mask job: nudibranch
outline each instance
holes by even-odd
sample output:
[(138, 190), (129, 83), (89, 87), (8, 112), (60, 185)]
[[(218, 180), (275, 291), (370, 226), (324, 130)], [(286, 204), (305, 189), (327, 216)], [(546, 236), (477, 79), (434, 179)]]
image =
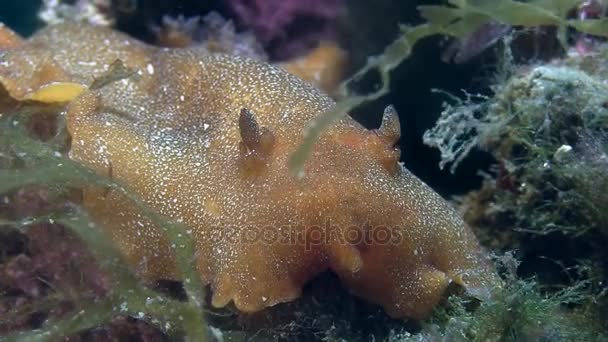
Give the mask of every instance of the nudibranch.
[[(334, 106), (334, 101), (312, 85), (275, 66), (243, 57), (209, 53), (201, 48), (168, 49), (149, 46), (110, 29), (70, 24), (47, 27), (27, 40), (17, 41), (10, 33), (1, 33), (0, 60), (0, 83), (8, 95), (17, 101), (66, 102), (67, 129), (72, 138), (69, 157), (121, 182), (161, 214), (185, 224), (198, 249), (194, 259), (202, 280), (212, 288), (212, 304), (219, 308), (231, 302), (241, 311), (251, 312), (299, 297), (303, 285), (321, 272), (331, 269), (352, 293), (382, 306), (390, 316), (420, 319), (429, 315), (451, 281), (474, 293), (482, 293), (494, 275), (474, 235), (448, 203), (399, 163), (400, 153), (395, 145), (401, 135), (397, 112), (389, 105), (378, 130), (368, 130), (347, 116), (320, 137), (300, 179), (293, 177), (287, 166), (288, 156), (296, 149), (308, 122)], [(154, 225), (118, 190), (84, 188), (83, 204), (110, 235), (140, 275), (147, 279), (178, 279), (171, 247)], [(90, 87), (96, 79), (103, 76), (117, 59), (138, 74), (100, 87)]]

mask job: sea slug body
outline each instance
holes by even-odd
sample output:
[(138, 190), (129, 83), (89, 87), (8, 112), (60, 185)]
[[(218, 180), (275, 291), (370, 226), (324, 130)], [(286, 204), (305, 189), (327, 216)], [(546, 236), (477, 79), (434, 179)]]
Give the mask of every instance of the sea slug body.
[[(164, 49), (149, 46), (110, 29), (64, 24), (45, 28), (27, 40), (0, 47), (0, 83), (8, 95), (17, 101), (68, 102), (66, 118), (72, 141), (69, 157), (121, 182), (161, 214), (184, 223), (197, 244), (197, 255), (193, 256), (203, 281), (212, 287), (212, 305), (220, 307), (232, 301), (239, 310), (251, 312), (299, 297), (303, 284), (327, 269), (335, 272), (350, 291), (382, 306), (393, 317), (427, 318), (451, 281), (479, 294), (494, 275), (473, 234), (452, 208), (435, 192), (399, 164), (399, 150), (394, 146), (401, 134), (396, 110), (387, 107), (380, 129), (369, 131), (347, 116), (321, 136), (300, 180), (293, 177), (287, 167), (287, 157), (294, 151), (308, 122), (334, 105), (334, 101), (317, 88), (273, 65), (241, 57), (209, 53), (202, 48)], [(90, 187), (83, 190), (83, 204), (119, 246), (137, 271), (146, 279), (177, 278), (171, 248), (155, 226), (120, 192)], [(137, 75), (98, 87), (89, 87), (118, 59)]]

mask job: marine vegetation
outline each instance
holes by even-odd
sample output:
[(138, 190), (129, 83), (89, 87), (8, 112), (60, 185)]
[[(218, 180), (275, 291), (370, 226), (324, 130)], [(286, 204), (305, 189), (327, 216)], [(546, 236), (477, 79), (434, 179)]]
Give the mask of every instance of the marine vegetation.
[[(567, 15), (570, 10), (579, 4), (580, 0), (539, 0), (524, 2), (509, 0), (478, 0), (474, 1), (462, 0), (448, 0), (449, 6), (419, 6), (420, 14), (428, 22), (412, 27), (403, 27), (402, 34), (379, 55), (370, 58), (367, 64), (342, 84), (341, 93), (343, 99), (337, 102), (336, 106), (310, 123), (299, 148), (290, 159), (291, 168), (295, 174), (301, 173), (303, 165), (311, 152), (315, 141), (322, 132), (347, 113), (361, 104), (378, 99), (389, 91), (390, 72), (409, 57), (415, 44), (424, 38), (439, 34), (451, 36), (460, 39), (464, 39), (473, 34), (486, 25), (497, 22), (506, 24), (533, 27), (544, 25), (551, 25), (559, 27), (560, 37), (563, 45), (567, 46), (565, 34), (568, 28), (573, 28), (582, 32), (607, 37), (606, 18), (596, 19), (568, 19)], [(347, 87), (371, 72), (379, 74), (380, 86), (366, 94), (358, 94)]]
[[(89, 281), (97, 284), (97, 293), (80, 293), (73, 287), (54, 289), (58, 294), (67, 298), (50, 299), (48, 303), (33, 303), (29, 311), (14, 313), (17, 317), (9, 317), (10, 307), (4, 304), (4, 320), (12, 320), (38, 311), (41, 305), (49, 309), (65, 300), (74, 305), (71, 316), (62, 320), (48, 322), (42, 328), (4, 337), (8, 340), (46, 340), (59, 336), (66, 336), (108, 321), (115, 315), (128, 315), (141, 318), (149, 317), (149, 322), (168, 332), (183, 328), (187, 337), (203, 340), (208, 332), (202, 316), (204, 289), (190, 261), (191, 256), (195, 253), (193, 241), (186, 236), (184, 228), (163, 218), (157, 213), (147, 208), (140, 199), (112, 180), (98, 176), (91, 170), (69, 159), (63, 152), (66, 131), (59, 130), (54, 135), (54, 139), (46, 143), (33, 139), (28, 135), (27, 124), (32, 115), (41, 115), (46, 109), (32, 111), (22, 112), (17, 116), (2, 114), (2, 169), (0, 173), (0, 193), (5, 194), (2, 211), (5, 217), (1, 223), (4, 234), (10, 234), (10, 229), (19, 229), (32, 234), (32, 230), (45, 230), (62, 229), (57, 225), (69, 228), (75, 237), (86, 243), (88, 251), (81, 254), (85, 259), (95, 257), (102, 273), (97, 268), (89, 269), (91, 277), (100, 277)], [(123, 193), (141, 208), (148, 218), (159, 225), (169, 241), (180, 247), (175, 252), (176, 263), (183, 277), (192, 281), (183, 282), (188, 301), (182, 302), (170, 298), (143, 286), (126, 264), (124, 257), (82, 209), (69, 203), (69, 188), (92, 184), (97, 185)], [(15, 211), (15, 201), (23, 201), (25, 195), (29, 201), (38, 199), (39, 207), (27, 202), (23, 211)], [(11, 284), (15, 287), (32, 289), (37, 281), (33, 279), (27, 284)], [(23, 217), (15, 216), (29, 211), (34, 216)], [(10, 280), (23, 280), (28, 278), (22, 274)], [(5, 272), (10, 276), (10, 265)]]
[[(459, 198), (460, 209), (465, 219), (474, 229), (484, 244), (495, 250), (517, 249), (523, 263), (522, 274), (534, 273), (546, 286), (561, 288), (591, 277), (585, 286), (589, 304), (582, 307), (591, 308), (595, 316), (601, 315), (606, 306), (605, 284), (607, 279), (606, 264), (607, 218), (606, 214), (608, 174), (606, 132), (608, 126), (606, 71), (607, 45), (602, 42), (595, 42), (591, 50), (575, 50), (548, 63), (531, 63), (527, 65), (514, 65), (508, 47), (503, 58), (504, 66), (498, 83), (493, 86), (491, 95), (465, 94), (464, 100), (450, 95), (450, 100), (434, 128), (424, 135), (425, 143), (438, 148), (442, 156), (440, 167), (449, 166), (453, 172), (472, 151), (478, 149), (489, 152), (497, 161), (490, 173), (484, 174), (485, 180), (481, 189)], [(580, 267), (588, 269), (587, 276), (580, 276)], [(606, 336), (598, 335), (588, 340), (600, 340)]]
[(521, 279), (517, 274), (519, 263), (511, 253), (506, 253), (496, 260), (497, 265), (502, 271), (505, 282), (505, 286), (493, 290), (494, 296), (491, 300), (479, 303), (473, 300), (455, 296), (450, 297), (445, 305), (438, 309), (432, 319), (424, 323), (420, 332), (415, 335), (407, 332), (395, 333), (389, 337), (390, 341), (408, 342), (453, 341), (604, 341), (607, 337), (599, 320), (592, 318), (599, 315), (595, 301), (599, 298), (588, 292), (589, 281), (585, 280), (556, 291), (544, 293), (541, 286), (533, 279)]
[[(473, 97), (447, 106), (436, 126), (425, 134), (425, 142), (440, 149), (443, 157), (440, 167), (450, 164), (453, 171), (474, 147), (491, 152), (498, 162), (495, 177), (488, 177), (483, 188), (478, 192), (464, 199), (463, 205), (467, 206), (468, 221), (474, 225), (490, 226), (494, 229), (506, 229), (506, 226), (519, 231), (545, 235), (556, 232), (571, 236), (570, 242), (587, 234), (596, 235), (595, 239), (580, 239), (597, 243), (599, 249), (606, 237), (606, 213), (604, 209), (606, 202), (606, 129), (608, 123), (606, 75), (600, 64), (606, 53), (606, 45), (599, 45), (593, 55), (572, 57), (552, 63), (524, 68), (512, 75), (506, 83), (495, 86), (495, 95), (490, 97)], [(496, 236), (492, 231), (487, 235)]]

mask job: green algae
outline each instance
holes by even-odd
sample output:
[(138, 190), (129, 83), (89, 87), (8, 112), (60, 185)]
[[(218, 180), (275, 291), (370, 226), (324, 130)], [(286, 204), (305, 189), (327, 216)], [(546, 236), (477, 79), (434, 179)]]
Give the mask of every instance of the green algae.
[(207, 339), (208, 333), (203, 315), (204, 289), (192, 260), (194, 245), (183, 226), (168, 220), (147, 207), (140, 199), (114, 180), (102, 177), (78, 163), (69, 159), (60, 151), (62, 147), (31, 138), (23, 124), (29, 116), (36, 114), (34, 109), (29, 115), (4, 115), (0, 120), (0, 139), (2, 166), (0, 170), (0, 193), (5, 194), (29, 186), (77, 187), (86, 185), (110, 188), (123, 193), (139, 207), (145, 215), (160, 227), (175, 247), (176, 263), (183, 277), (187, 301), (181, 302), (162, 295), (142, 285), (111, 241), (96, 226), (83, 209), (72, 203), (67, 210), (34, 217), (24, 217), (17, 220), (3, 219), (1, 226), (5, 229), (24, 229), (32, 224), (41, 223), (60, 224), (70, 229), (86, 244), (98, 261), (101, 268), (111, 276), (110, 292), (99, 300), (77, 303), (72, 316), (60, 319), (52, 319), (44, 324), (41, 328), (4, 337), (8, 340), (46, 340), (68, 335), (106, 323), (115, 315), (129, 315), (143, 319), (167, 333), (184, 335), (187, 340), (199, 341)]
[(504, 286), (497, 287), (492, 290), (493, 297), (487, 301), (481, 302), (457, 296), (450, 297), (447, 304), (438, 308), (432, 318), (425, 322), (421, 332), (414, 335), (407, 333), (394, 334), (390, 340), (403, 342), (454, 341), (604, 341), (608, 336), (601, 332), (601, 323), (592, 317), (598, 317), (592, 305), (598, 296), (589, 291), (590, 279), (580, 281), (557, 291), (548, 293), (533, 279), (520, 279), (516, 274), (518, 262), (510, 252), (497, 259), (497, 266), (503, 269)]
[[(434, 127), (424, 134), (425, 144), (438, 148), (441, 153), (440, 168), (449, 165), (453, 172), (472, 149), (479, 149), (490, 153), (497, 160), (491, 174), (486, 174), (482, 189), (467, 194), (459, 200), (465, 219), (478, 233), (482, 241), (496, 249), (517, 249), (524, 258), (551, 252), (549, 259), (560, 265), (590, 265), (592, 280), (575, 273), (574, 280), (563, 282), (563, 274), (573, 274), (572, 270), (560, 271), (561, 275), (537, 269), (532, 272), (544, 274), (550, 281), (524, 280), (508, 275), (505, 289), (494, 291), (496, 299), (480, 304), (476, 311), (466, 311), (467, 304), (456, 298), (446, 307), (447, 315), (437, 324), (428, 326), (427, 336), (433, 340), (562, 340), (601, 341), (606, 339), (606, 325), (600, 322), (605, 316), (607, 272), (605, 268), (608, 219), (605, 208), (608, 203), (608, 117), (606, 73), (602, 69), (607, 47), (601, 44), (588, 56), (573, 56), (542, 65), (510, 67), (511, 74), (493, 87), (494, 94), (490, 96), (465, 95), (463, 99), (451, 98)], [(547, 283), (559, 288), (547, 289)]]
[[(563, 46), (567, 47), (566, 36), (568, 28), (599, 36), (608, 36), (608, 19), (597, 19), (581, 20), (567, 19), (567, 13), (581, 2), (577, 0), (536, 0), (525, 2), (510, 0), (448, 0), (448, 6), (431, 5), (418, 7), (421, 15), (427, 22), (413, 27), (403, 27), (401, 35), (378, 56), (370, 57), (366, 65), (340, 86), (341, 100), (331, 109), (310, 122), (304, 133), (302, 143), (289, 159), (289, 166), (294, 174), (301, 177), (303, 173), (303, 166), (311, 152), (318, 137), (335, 122), (357, 107), (367, 102), (376, 100), (389, 92), (390, 72), (410, 56), (416, 43), (425, 38), (439, 34), (461, 38), (473, 33), (486, 24), (496, 22), (517, 26), (534, 27), (542, 25), (558, 26), (558, 35)], [(348, 87), (371, 72), (375, 72), (379, 75), (380, 83), (376, 89), (366, 94), (357, 94)]]
[(608, 109), (605, 102), (608, 97), (608, 87), (603, 81), (575, 68), (558, 65), (540, 65), (522, 75), (515, 75), (505, 84), (499, 87), (494, 97), (468, 98), (447, 106), (435, 126), (424, 134), (424, 143), (439, 149), (442, 157), (440, 168), (450, 163), (452, 172), (474, 147), (491, 152), (502, 167), (501, 176), (513, 184), (496, 184), (499, 189), (496, 210), (513, 212), (517, 220), (516, 228), (545, 234), (556, 231), (579, 235), (592, 230), (605, 231), (606, 219), (602, 203), (606, 203), (606, 149), (605, 136), (608, 129)]

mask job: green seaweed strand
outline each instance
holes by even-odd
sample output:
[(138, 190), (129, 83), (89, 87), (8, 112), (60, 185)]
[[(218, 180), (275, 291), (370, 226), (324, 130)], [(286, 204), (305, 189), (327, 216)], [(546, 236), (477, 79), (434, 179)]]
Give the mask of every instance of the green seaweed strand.
[[(364, 103), (378, 99), (389, 91), (390, 72), (410, 56), (414, 45), (423, 38), (438, 34), (462, 38), (474, 32), (486, 23), (497, 22), (517, 26), (534, 26), (547, 25), (558, 26), (558, 38), (566, 48), (566, 28), (570, 27), (589, 34), (608, 37), (608, 19), (570, 20), (566, 18), (567, 12), (579, 4), (580, 0), (536, 0), (525, 2), (510, 0), (448, 0), (448, 6), (418, 6), (421, 16), (428, 22), (413, 27), (404, 29), (400, 37), (388, 46), (379, 56), (371, 57), (363, 68), (341, 85), (341, 92), (344, 98), (336, 103), (334, 107), (325, 112), (310, 122), (304, 133), (302, 142), (290, 157), (288, 165), (293, 174), (300, 178), (304, 176), (304, 165), (311, 153), (317, 139), (336, 122), (346, 116), (348, 112)], [(381, 86), (378, 90), (362, 95), (355, 95), (348, 90), (348, 86), (352, 81), (357, 80), (372, 70), (377, 70), (380, 76)]]
[(35, 223), (50, 222), (60, 223), (73, 231), (86, 243), (98, 260), (100, 265), (112, 278), (112, 285), (108, 298), (81, 306), (72, 317), (55, 322), (49, 322), (44, 328), (8, 336), (7, 340), (47, 340), (52, 336), (67, 335), (103, 324), (116, 315), (128, 315), (146, 320), (166, 332), (171, 332), (181, 325), (188, 340), (195, 341), (207, 340), (208, 335), (207, 326), (203, 316), (204, 288), (192, 259), (195, 254), (194, 241), (190, 239), (183, 226), (169, 221), (151, 209), (137, 196), (113, 180), (102, 176), (76, 162), (66, 158), (55, 152), (46, 144), (27, 137), (20, 127), (12, 127), (5, 121), (2, 130), (2, 144), (13, 148), (20, 155), (35, 163), (26, 169), (8, 169), (0, 170), (0, 193), (7, 193), (31, 185), (45, 185), (96, 186), (108, 188), (121, 192), (136, 204), (163, 232), (172, 244), (177, 266), (183, 277), (183, 285), (188, 298), (188, 302), (181, 302), (170, 299), (142, 286), (123, 259), (121, 254), (114, 245), (99, 229), (95, 229), (95, 224), (82, 209), (74, 208), (70, 214), (52, 217), (25, 219), (11, 224), (20, 229)]

